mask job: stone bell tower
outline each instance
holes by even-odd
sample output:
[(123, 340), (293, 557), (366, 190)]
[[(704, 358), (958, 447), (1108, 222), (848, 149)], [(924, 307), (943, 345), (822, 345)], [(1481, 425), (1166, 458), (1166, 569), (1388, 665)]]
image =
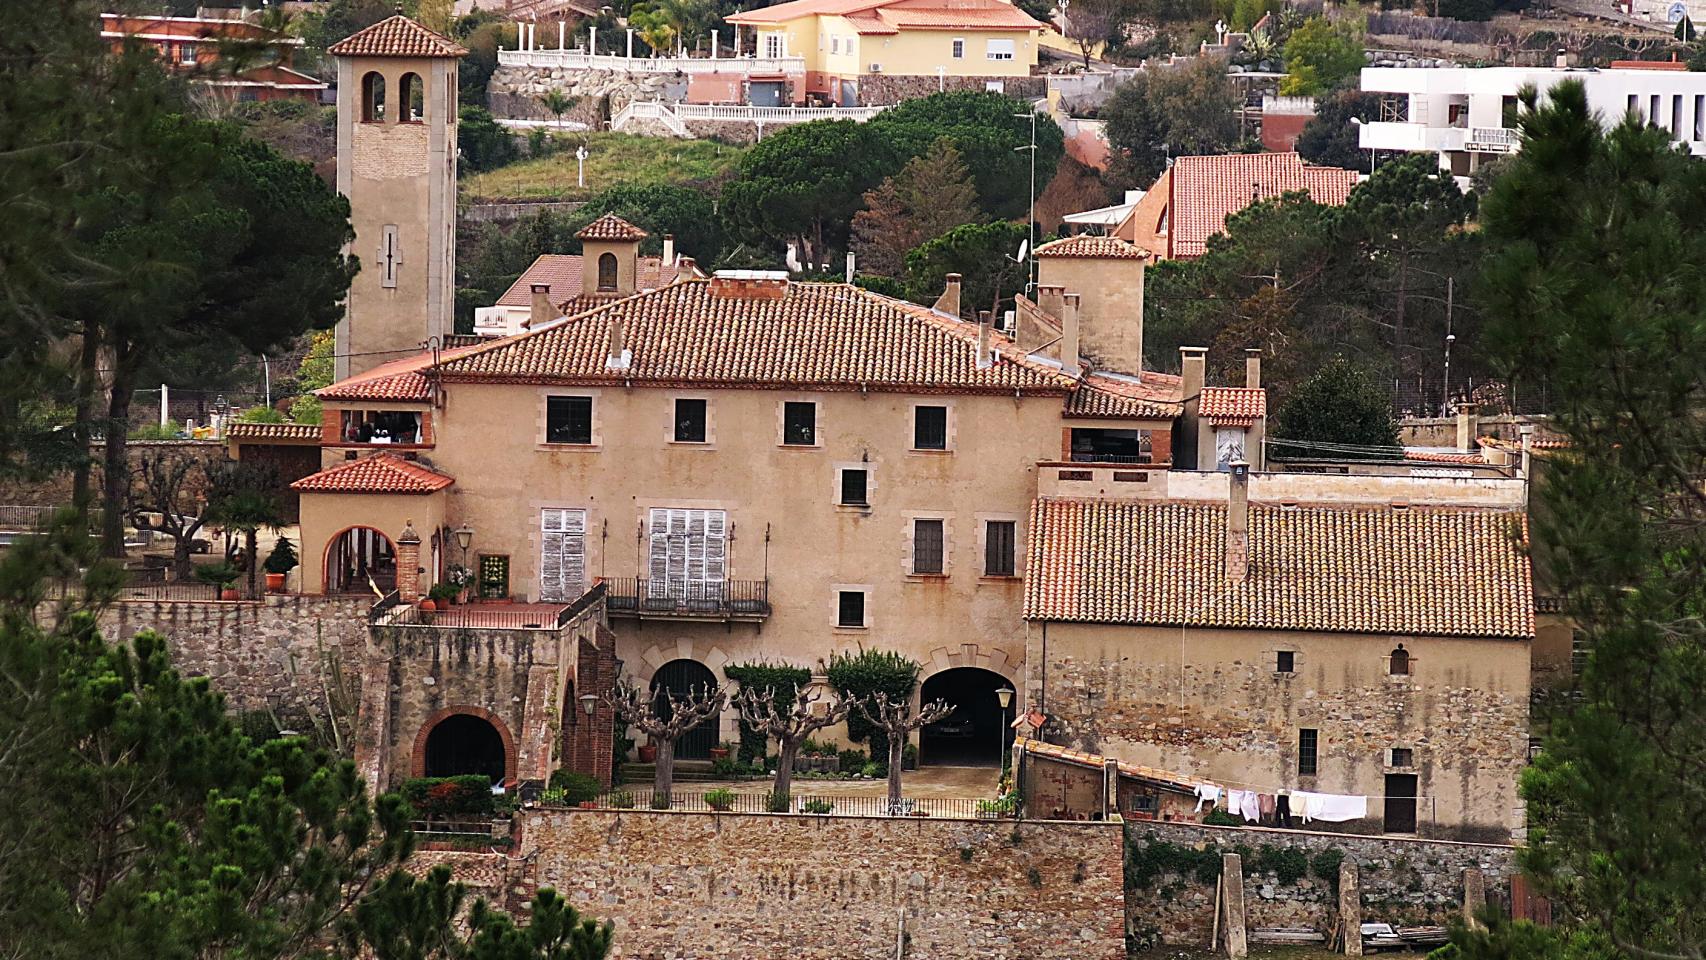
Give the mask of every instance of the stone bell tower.
[(457, 172), (457, 61), (468, 52), (462, 46), (399, 14), (360, 31), (328, 48), (337, 63), (337, 188), (350, 202), (355, 237), (352, 248), (362, 265), (349, 290), (344, 318), (337, 327), (336, 376), (341, 379), (418, 351), (429, 338), (453, 332), (455, 219)]

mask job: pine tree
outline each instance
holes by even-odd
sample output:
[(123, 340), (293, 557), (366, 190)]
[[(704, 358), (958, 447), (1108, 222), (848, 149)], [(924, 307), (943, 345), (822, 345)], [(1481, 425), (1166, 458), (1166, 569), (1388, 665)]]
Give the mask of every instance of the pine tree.
[(978, 220), (976, 189), (960, 154), (951, 142), (945, 138), (937, 140), (926, 153), (909, 161), (901, 170), (864, 195), (866, 207), (853, 217), (853, 245), (860, 273), (899, 278), (904, 273), (906, 252), (963, 224)]
[(1553, 86), (1544, 105), (1530, 88), (1522, 93), (1522, 150), (1483, 202), (1483, 229), (1489, 248), (1482, 293), (1499, 353), (1516, 385), (1550, 382), (1554, 426), (1569, 442), (1568, 452), (1545, 459), (1530, 520), (1545, 562), (1536, 572), (1537, 588), (1563, 597), (1589, 652), (1574, 692), (1551, 717), (1542, 752), (1522, 779), (1530, 829), (1522, 865), (1555, 900), (1564, 929), (1550, 934), (1508, 925), (1458, 943), (1468, 957), (1700, 957), (1706, 949), (1706, 744), (1706, 497), (1700, 484), (1706, 473), (1706, 381), (1701, 378), (1706, 332), (1706, 171), (1671, 143), (1667, 132), (1628, 117), (1603, 131), (1577, 80)]
[(1387, 458), (1399, 455), (1399, 444), (1388, 394), (1375, 385), (1364, 371), (1337, 357), (1291, 391), (1276, 414), (1271, 439), (1277, 457), (1306, 459)]

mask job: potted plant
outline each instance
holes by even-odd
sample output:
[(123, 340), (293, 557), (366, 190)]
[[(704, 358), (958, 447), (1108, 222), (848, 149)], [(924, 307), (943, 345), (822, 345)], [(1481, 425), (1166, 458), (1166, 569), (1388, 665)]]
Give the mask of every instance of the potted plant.
[(469, 589), (473, 581), (473, 574), (466, 566), (459, 564), (452, 564), (446, 571), (445, 582), (452, 587), (452, 592), (447, 596), (454, 603), (462, 604), (467, 602)]
[(638, 746), (638, 751), (639, 759), (642, 764), (648, 764), (655, 763), (657, 750), (656, 746), (650, 743)]
[(276, 541), (264, 564), (266, 575), (266, 588), (269, 593), (277, 594), (284, 592), (287, 574), (300, 563), (292, 541), (281, 535)]
[(220, 590), (219, 599), (230, 601), (240, 599), (234, 585), (240, 576), (240, 571), (230, 562), (223, 562), (197, 567), (196, 577), (202, 581), (216, 586)]
[(727, 788), (718, 788), (707, 792), (703, 795), (703, 799), (710, 808), (717, 811), (727, 811), (732, 808), (734, 795), (733, 791)]
[(730, 755), (733, 743), (725, 741), (710, 750), (711, 757), (713, 761), (724, 759)]

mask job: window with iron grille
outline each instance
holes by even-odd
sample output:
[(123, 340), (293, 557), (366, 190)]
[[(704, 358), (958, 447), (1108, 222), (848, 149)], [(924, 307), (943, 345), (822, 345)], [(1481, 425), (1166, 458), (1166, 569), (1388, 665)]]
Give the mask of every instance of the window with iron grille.
[(865, 595), (863, 591), (853, 590), (844, 590), (838, 592), (838, 605), (837, 626), (845, 628), (860, 628), (865, 626)]
[(915, 410), (915, 427), (914, 448), (924, 450), (945, 450), (947, 446), (947, 408), (942, 406), (917, 406)]
[(566, 444), (592, 444), (592, 398), (583, 396), (553, 396), (547, 398), (546, 425), (546, 442)]
[(1298, 773), (1302, 776), (1312, 776), (1317, 773), (1318, 751), (1318, 729), (1301, 728), (1299, 732), (1298, 747)]
[(846, 468), (841, 471), (840, 494), (840, 503), (844, 505), (865, 506), (869, 505), (868, 494), (868, 470), (857, 468)]
[(1014, 576), (1016, 571), (1016, 521), (995, 521), (986, 522), (986, 541), (985, 576), (998, 577), (1007, 577)]
[(1276, 658), (1276, 672), (1285, 673), (1295, 673), (1295, 652), (1287, 650), (1277, 651)]
[(940, 519), (916, 519), (914, 523), (913, 566), (912, 573), (917, 574), (941, 574), (944, 569), (944, 521)]
[(1413, 766), (1413, 748), (1392, 748), (1391, 752), (1390, 765), (1394, 767), (1408, 767)]
[(707, 437), (707, 401), (703, 399), (692, 399), (682, 398), (675, 401), (675, 417), (674, 440), (680, 442), (704, 443)]
[(786, 402), (784, 406), (783, 441), (784, 445), (814, 445), (816, 441), (816, 404), (812, 402)]

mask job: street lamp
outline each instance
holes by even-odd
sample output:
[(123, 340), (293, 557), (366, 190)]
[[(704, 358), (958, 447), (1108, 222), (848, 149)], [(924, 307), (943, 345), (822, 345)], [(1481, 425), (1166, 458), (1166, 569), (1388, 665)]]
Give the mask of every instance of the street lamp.
[(1004, 770), (1006, 766), (1006, 749), (1007, 711), (1011, 703), (1015, 691), (1007, 687), (999, 688), (995, 693), (1000, 709), (1000, 724), (998, 728), (998, 764)]
[[(1371, 143), (1370, 150), (1370, 176), (1374, 175), (1375, 167), (1375, 148)], [(1350, 117), (1350, 122), (1359, 128), (1363, 128), (1366, 126), (1365, 122), (1361, 117)]]
[(590, 693), (579, 695), (578, 699), (588, 717), (593, 716), (599, 698), (596, 694)]
[(454, 535), (462, 553), (462, 566), (466, 568), (467, 552), (471, 544), (474, 531), (466, 522), (454, 531)]

